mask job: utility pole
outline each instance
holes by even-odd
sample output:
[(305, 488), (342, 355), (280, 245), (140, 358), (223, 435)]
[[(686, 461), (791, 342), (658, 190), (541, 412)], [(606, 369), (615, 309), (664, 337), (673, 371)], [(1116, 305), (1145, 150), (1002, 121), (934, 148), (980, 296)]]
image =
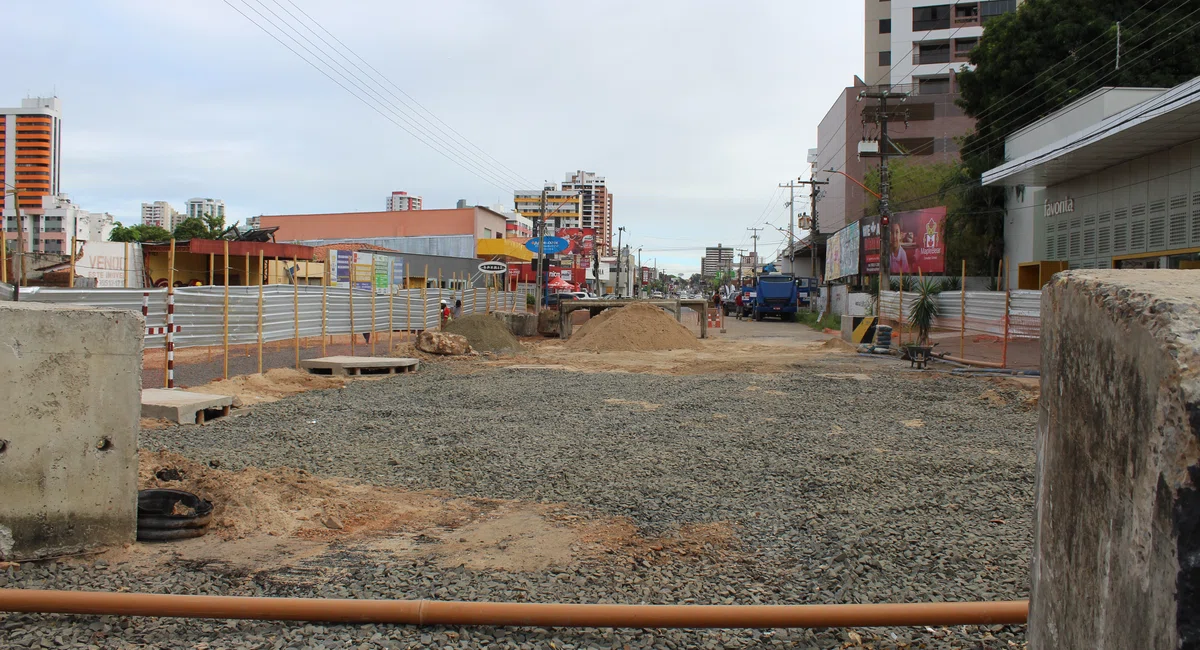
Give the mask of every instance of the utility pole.
[[(816, 181), (815, 176), (806, 181), (797, 179), (796, 185), (808, 185), (810, 189), (811, 211), (810, 244), (811, 268), (811, 277), (817, 277), (818, 264), (817, 259), (817, 240), (819, 233), (819, 225), (817, 208), (818, 194), (819, 190), (817, 186), (829, 184), (829, 181)], [(789, 226), (789, 233), (791, 229)]]
[(544, 233), (546, 220), (546, 205), (547, 193), (544, 183), (540, 199), (540, 215), (538, 227), (538, 236), (539, 240), (538, 244), (537, 295), (537, 310), (540, 311), (542, 307), (545, 294), (544, 280), (546, 271), (545, 266), (544, 241), (545, 239)]
[(759, 238), (758, 232), (764, 229), (762, 228), (747, 228), (747, 230), (753, 231), (752, 240), (753, 238), (752, 271), (752, 275), (755, 279), (755, 285), (757, 285), (757, 268), (759, 260), (757, 254), (757, 241)]
[(789, 210), (789, 218), (787, 236), (788, 234), (788, 247), (790, 264), (788, 269), (793, 273), (795, 272), (794, 268), (794, 230), (795, 216), (794, 205), (795, 197), (794, 192), (796, 184), (790, 180), (787, 184), (779, 184), (780, 188), (787, 187), (789, 190), (789, 200), (788, 204)]
[[(879, 203), (880, 225), (880, 290), (890, 287), (890, 249), (891, 245), (890, 218), (890, 182), (888, 164), (889, 152), (892, 144), (888, 136), (888, 122), (890, 118), (887, 103), (889, 98), (896, 97), (903, 101), (908, 97), (907, 93), (892, 91), (888, 86), (882, 86), (872, 90), (864, 91), (859, 98), (876, 99), (880, 102), (875, 116), (880, 128), (880, 135), (877, 153), (864, 146), (866, 142), (860, 143), (859, 155), (863, 157), (878, 157), (880, 161), (880, 196)], [(906, 116), (897, 113), (897, 117), (907, 122)]]
[(617, 273), (616, 282), (614, 287), (617, 299), (623, 297), (623, 292), (621, 286), (622, 248), (622, 237), (625, 227), (618, 227)]

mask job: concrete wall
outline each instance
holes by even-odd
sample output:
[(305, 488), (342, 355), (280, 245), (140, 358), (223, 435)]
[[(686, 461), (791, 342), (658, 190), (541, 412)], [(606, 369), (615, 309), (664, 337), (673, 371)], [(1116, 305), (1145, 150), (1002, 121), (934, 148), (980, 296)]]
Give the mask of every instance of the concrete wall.
[(1175, 649), (1200, 647), (1200, 380), (1200, 271), (1076, 271), (1060, 274), (1042, 292), (1042, 374), (1037, 454), (1035, 537), (1028, 639), (1031, 650), (1099, 648)]
[(0, 303), (0, 410), (0, 560), (45, 558), (133, 541), (136, 529), (137, 451), (143, 321), (140, 313), (32, 303)]

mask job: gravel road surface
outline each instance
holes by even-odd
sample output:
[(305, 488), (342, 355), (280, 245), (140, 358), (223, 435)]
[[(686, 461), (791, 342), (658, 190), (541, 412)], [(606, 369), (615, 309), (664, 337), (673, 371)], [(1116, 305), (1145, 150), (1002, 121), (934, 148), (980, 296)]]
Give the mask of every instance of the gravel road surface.
[[(227, 468), (288, 466), (369, 483), (446, 491), (455, 495), (560, 502), (583, 510), (628, 517), (648, 535), (699, 522), (727, 522), (736, 532), (735, 551), (721, 557), (677, 558), (642, 564), (585, 563), (540, 573), (445, 569), (423, 561), (397, 562), (353, 548), (343, 549), (309, 572), (237, 571), (216, 564), (175, 566), (158, 574), (91, 562), (31, 564), (0, 571), (0, 587), (106, 589), (201, 594), (636, 603), (854, 603), (1017, 599), (1027, 597), (1031, 533), (1035, 414), (1017, 394), (978, 380), (904, 371), (898, 363), (835, 354), (783, 375), (735, 374), (684, 376), (578, 372), (429, 365), (420, 372), (308, 394), (256, 407), (253, 414), (205, 426), (142, 431), (141, 446), (167, 449)], [(792, 631), (424, 628), (15, 615), (0, 615), (3, 647), (80, 647), (375, 648), (594, 648), (843, 647), (860, 639), (876, 648), (1008, 648), (1023, 645), (1024, 626)], [(989, 388), (1008, 403), (980, 399)]]

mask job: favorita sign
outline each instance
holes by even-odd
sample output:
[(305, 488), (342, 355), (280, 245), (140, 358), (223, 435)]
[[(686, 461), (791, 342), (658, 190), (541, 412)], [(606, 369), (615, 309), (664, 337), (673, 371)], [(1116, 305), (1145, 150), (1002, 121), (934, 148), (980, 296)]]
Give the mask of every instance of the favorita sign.
[(1067, 198), (1062, 200), (1051, 202), (1047, 200), (1044, 204), (1044, 216), (1055, 216), (1074, 212), (1075, 206), (1073, 198)]

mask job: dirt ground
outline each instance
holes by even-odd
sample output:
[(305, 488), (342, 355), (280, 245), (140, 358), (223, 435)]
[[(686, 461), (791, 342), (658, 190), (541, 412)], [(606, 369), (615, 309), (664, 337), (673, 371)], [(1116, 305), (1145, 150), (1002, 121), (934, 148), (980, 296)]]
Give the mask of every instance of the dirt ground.
[(101, 559), (150, 571), (183, 562), (216, 563), (251, 572), (292, 567), (350, 547), (383, 552), (396, 559), (425, 559), (447, 568), (460, 566), (476, 570), (539, 571), (582, 563), (654, 562), (656, 558), (715, 557), (726, 553), (737, 539), (733, 527), (724, 523), (682, 526), (658, 537), (642, 537), (630, 521), (550, 504), (497, 499), (455, 498), (437, 491), (412, 491), (369, 485), (341, 479), (317, 478), (302, 470), (283, 468), (249, 468), (229, 472), (167, 451), (139, 451), (139, 489), (159, 488), (180, 489), (202, 495), (214, 503), (213, 519), (207, 536), (165, 544), (136, 543), (101, 554)]

